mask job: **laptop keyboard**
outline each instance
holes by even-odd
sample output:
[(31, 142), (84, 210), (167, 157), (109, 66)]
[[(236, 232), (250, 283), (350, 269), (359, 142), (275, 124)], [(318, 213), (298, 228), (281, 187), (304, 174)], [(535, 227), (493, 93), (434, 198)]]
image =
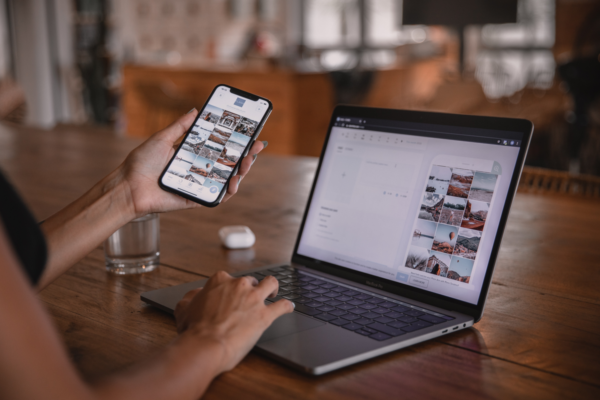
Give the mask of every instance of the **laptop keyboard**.
[(415, 306), (410, 304), (388, 299), (373, 293), (346, 285), (339, 284), (307, 274), (290, 266), (282, 266), (249, 274), (260, 281), (270, 274), (279, 281), (279, 293), (275, 301), (281, 298), (289, 299), (295, 303), (295, 311), (308, 315), (378, 341), (383, 341), (454, 319), (455, 318)]

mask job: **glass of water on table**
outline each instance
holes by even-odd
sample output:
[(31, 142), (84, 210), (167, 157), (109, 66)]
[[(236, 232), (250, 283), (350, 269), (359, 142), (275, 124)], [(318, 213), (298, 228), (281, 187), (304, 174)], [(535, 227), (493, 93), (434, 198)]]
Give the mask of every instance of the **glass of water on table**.
[(159, 249), (160, 227), (158, 214), (153, 213), (133, 220), (122, 227), (114, 233), (105, 241), (104, 245), (106, 268), (107, 271), (119, 275), (136, 274), (149, 272), (157, 268), (159, 264), (159, 257), (160, 253)]

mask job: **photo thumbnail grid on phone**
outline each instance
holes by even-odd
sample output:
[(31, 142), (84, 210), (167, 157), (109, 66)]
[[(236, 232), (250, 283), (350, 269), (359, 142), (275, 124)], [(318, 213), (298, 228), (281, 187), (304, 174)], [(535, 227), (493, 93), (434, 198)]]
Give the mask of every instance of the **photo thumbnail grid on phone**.
[(199, 185), (208, 187), (215, 186), (221, 191), (258, 126), (258, 122), (249, 119), (227, 110), (208, 104), (200, 115), (173, 161), (167, 172), (178, 177)]
[(433, 165), (428, 180), (414, 228), (408, 254), (404, 266), (411, 269), (466, 283), (470, 283), (470, 278), (496, 184), (498, 176), (490, 173), (438, 165)]

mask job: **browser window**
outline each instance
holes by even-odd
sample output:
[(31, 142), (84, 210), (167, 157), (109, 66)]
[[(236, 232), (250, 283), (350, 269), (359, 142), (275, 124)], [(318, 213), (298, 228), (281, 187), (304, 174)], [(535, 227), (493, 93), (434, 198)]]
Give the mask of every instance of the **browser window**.
[(301, 255), (409, 285), (474, 304), (478, 301), (521, 143), (520, 133), (390, 121), (372, 121), (340, 117), (332, 130), (298, 248)]

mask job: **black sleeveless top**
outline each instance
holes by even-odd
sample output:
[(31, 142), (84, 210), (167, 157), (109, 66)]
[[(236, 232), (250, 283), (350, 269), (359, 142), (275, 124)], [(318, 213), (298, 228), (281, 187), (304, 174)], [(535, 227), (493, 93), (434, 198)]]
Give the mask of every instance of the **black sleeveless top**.
[(5, 231), (22, 267), (28, 276), (32, 284), (35, 285), (41, 276), (45, 266), (47, 258), (47, 251), (46, 242), (42, 232), (34, 218), (28, 209), (12, 186), (0, 171), (0, 218)]

